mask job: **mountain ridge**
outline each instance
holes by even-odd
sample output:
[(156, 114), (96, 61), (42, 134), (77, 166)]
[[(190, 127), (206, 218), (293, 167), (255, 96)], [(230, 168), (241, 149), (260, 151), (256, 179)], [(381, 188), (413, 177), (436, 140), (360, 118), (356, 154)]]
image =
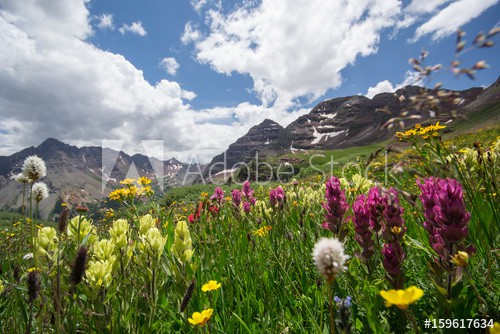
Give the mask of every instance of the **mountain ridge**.
[(67, 202), (70, 206), (82, 204), (96, 203), (119, 185), (119, 181), (127, 177), (145, 176), (154, 179), (153, 183), (159, 190), (179, 184), (184, 181), (184, 175), (188, 165), (173, 158), (163, 161), (140, 154), (128, 155), (127, 153), (97, 146), (88, 146), (78, 147), (64, 143), (54, 138), (48, 138), (39, 145), (26, 148), (9, 156), (0, 156), (0, 209), (19, 209), (22, 203), (22, 186), (13, 179), (21, 170), (24, 161), (28, 156), (36, 155), (42, 158), (47, 166), (47, 176), (40, 180), (47, 184), (50, 194), (49, 198), (40, 203), (40, 216), (47, 219), (58, 201)]
[[(393, 93), (380, 93), (370, 98), (360, 95), (333, 98), (322, 101), (312, 108), (309, 113), (301, 116), (284, 128), (280, 128), (274, 135), (272, 141), (265, 145), (264, 136), (255, 135), (263, 123), (251, 128), (248, 133), (239, 138), (226, 150), (212, 159), (204, 173), (205, 180), (210, 180), (214, 173), (220, 173), (220, 169), (212, 166), (221, 164), (225, 157), (225, 170), (231, 173), (235, 163), (247, 163), (256, 158), (271, 155), (279, 155), (291, 152), (312, 150), (337, 149), (360, 146), (383, 141), (393, 136), (397, 128), (380, 130), (390, 119), (412, 106), (412, 97), (417, 96), (423, 92), (434, 94), (439, 97), (440, 92), (451, 92), (453, 98), (461, 98), (461, 103), (458, 111), (461, 116), (467, 117), (482, 107), (500, 102), (500, 76), (495, 83), (486, 88), (474, 87), (460, 91), (453, 91), (444, 89), (432, 90), (417, 86), (408, 86), (400, 88)], [(414, 110), (412, 115), (418, 115), (419, 119), (408, 119), (404, 121), (406, 126), (425, 121), (433, 116), (433, 110)], [(435, 120), (450, 121), (442, 118), (444, 114), (448, 115), (455, 106), (447, 105), (444, 98), (437, 107), (443, 112)]]

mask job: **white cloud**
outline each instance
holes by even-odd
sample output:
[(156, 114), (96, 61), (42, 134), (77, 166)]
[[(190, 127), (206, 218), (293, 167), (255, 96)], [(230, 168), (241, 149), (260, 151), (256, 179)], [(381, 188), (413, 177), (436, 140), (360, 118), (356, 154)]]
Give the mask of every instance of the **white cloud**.
[[(499, 0), (483, 0), (479, 1), (475, 0), (457, 0), (442, 9), (426, 22), (420, 25), (415, 32), (414, 40), (417, 40), (421, 37), (428, 34), (432, 34), (432, 38), (436, 40), (455, 33), (457, 29), (480, 15), (488, 8), (498, 3)], [(434, 2), (440, 2), (435, 0)]]
[(423, 14), (435, 12), (439, 7), (453, 0), (424, 0), (426, 1), (418, 0), (412, 0), (412, 2), (406, 7), (404, 9), (405, 12), (415, 14)]
[(405, 74), (404, 80), (401, 83), (394, 85), (388, 80), (384, 80), (379, 82), (373, 87), (369, 87), (365, 96), (371, 99), (376, 95), (380, 93), (390, 92), (394, 92), (399, 89), (410, 85), (423, 86), (423, 83), (417, 72), (408, 70)]
[(92, 34), (92, 29), (88, 21), (88, 10), (84, 4), (85, 0), (53, 1), (43, 1), (43, 5), (33, 1), (28, 4), (24, 1), (10, 0), (1, 0), (0, 5), (0, 12), (5, 21), (11, 23), (30, 37), (49, 45), (58, 44), (69, 39), (77, 39), (84, 40)]
[(175, 75), (180, 66), (177, 62), (175, 58), (171, 57), (170, 57), (162, 59), (159, 65), (164, 69), (166, 70), (168, 74), (173, 75)]
[(201, 8), (207, 4), (207, 0), (190, 0), (190, 3), (194, 10), (198, 12), (202, 9)]
[(114, 30), (113, 18), (113, 14), (103, 14), (97, 17), (97, 18), (99, 21), (97, 25), (97, 27), (104, 30), (105, 29)]
[(195, 41), (194, 42), (198, 41), (201, 37), (201, 34), (197, 27), (194, 27), (192, 23), (188, 22), (184, 27), (184, 31), (181, 37), (181, 42), (184, 44)]
[[(74, 145), (101, 145), (102, 140), (125, 140), (125, 147), (140, 147), (141, 140), (163, 140), (165, 150), (164, 157), (175, 157), (184, 161), (189, 161), (191, 154), (196, 154), (198, 161), (206, 162), (224, 150), (251, 127), (266, 118), (274, 119), (285, 125), (308, 110), (301, 110), (291, 113), (282, 110), (244, 103), (232, 108), (216, 108), (197, 111), (191, 109), (186, 102), (195, 98), (196, 93), (182, 89), (175, 81), (162, 80), (154, 85), (145, 80), (142, 72), (121, 55), (102, 50), (85, 40), (91, 31), (88, 23), (93, 20), (85, 9), (85, 1), (57, 2), (61, 7), (50, 6), (45, 2), (37, 2), (32, 9), (25, 6), (4, 6), (4, 0), (0, 0), (0, 50), (0, 132), (2, 139), (0, 145), (0, 155), (8, 155), (32, 145), (38, 145), (48, 137), (54, 137)], [(65, 20), (73, 13), (79, 13), (84, 17), (73, 17), (74, 26)], [(53, 21), (43, 20), (50, 7), (50, 13), (60, 13), (52, 16)], [(53, 22), (60, 22), (66, 29)]]
[(138, 22), (134, 22), (130, 25), (124, 24), (119, 28), (119, 32), (123, 35), (127, 32), (131, 32), (132, 33), (143, 37), (147, 35), (147, 33), (143, 26), (141, 21), (136, 21)]
[(292, 2), (284, 0), (264, 0), (259, 5), (249, 1), (247, 6), (243, 5), (227, 14), (212, 9), (207, 12), (209, 28), (208, 34), (188, 23), (182, 38), (183, 42), (193, 41), (195, 47), (197, 60), (202, 63), (209, 64), (215, 71), (229, 75), (233, 72), (251, 75), (254, 84), (253, 90), (264, 106), (272, 106), (282, 109), (293, 106), (293, 101), (299, 97), (317, 98), (321, 96), (329, 89), (338, 87), (342, 83), (341, 71), (347, 66), (354, 63), (358, 56), (367, 56), (376, 52), (380, 36), (382, 30), (393, 25), (401, 10), (399, 1), (393, 0), (334, 1), (322, 0)]
[(389, 92), (394, 92), (396, 89), (389, 80), (385, 80), (378, 83), (378, 84), (373, 87), (369, 87), (367, 92), (365, 96), (371, 99), (372, 98), (376, 95), (380, 93)]

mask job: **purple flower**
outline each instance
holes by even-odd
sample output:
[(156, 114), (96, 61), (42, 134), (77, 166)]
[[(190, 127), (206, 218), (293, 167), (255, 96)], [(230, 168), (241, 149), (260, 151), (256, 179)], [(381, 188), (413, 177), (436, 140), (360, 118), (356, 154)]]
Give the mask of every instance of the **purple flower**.
[(370, 207), (364, 194), (362, 194), (357, 197), (355, 203), (353, 204), (354, 218), (353, 216), (354, 229), (356, 234), (355, 239), (362, 248), (363, 250), (362, 255), (365, 259), (369, 259), (373, 255), (374, 251), (374, 243), (372, 239), (372, 232), (370, 228)]
[(468, 224), (470, 220), (470, 214), (466, 209), (463, 197), (463, 193), (462, 186), (456, 180), (447, 178), (446, 179), (432, 178), (424, 179), (424, 183), (419, 182), (417, 183), (422, 192), (420, 196), (424, 209), (424, 215), (426, 219), (424, 226), (429, 234), (429, 240), (433, 249), (443, 246), (449, 249), (455, 244), (464, 240), (468, 233)]
[(245, 213), (249, 213), (251, 208), (251, 204), (249, 202), (245, 201), (243, 204), (243, 210)]
[(420, 198), (424, 208), (424, 216), (426, 220), (423, 225), (427, 232), (431, 235), (433, 234), (435, 226), (435, 218), (433, 209), (436, 204), (434, 200), (435, 189), (440, 186), (438, 184), (439, 179), (432, 177), (428, 177), (430, 178), (425, 179), (423, 184), (417, 181), (417, 184), (421, 190)]
[(399, 243), (396, 242), (392, 243), (384, 244), (382, 251), (383, 259), (383, 265), (388, 274), (392, 281), (391, 283), (397, 288), (399, 289), (403, 287), (403, 278), (402, 263), (405, 258), (405, 254)]
[(279, 186), (274, 189), (271, 189), (270, 194), (270, 198), (269, 196), (271, 206), (275, 207), (277, 206), (282, 207), (285, 199), (285, 195), (284, 191), (281, 186)]
[(326, 211), (326, 214), (324, 216), (325, 219), (322, 225), (322, 227), (329, 230), (335, 234), (339, 235), (340, 240), (344, 238), (340, 234), (344, 215), (349, 207), (346, 201), (345, 193), (340, 187), (340, 183), (339, 179), (335, 177), (331, 177), (326, 183), (325, 202), (322, 203), (323, 207)]
[(215, 188), (214, 193), (210, 198), (211, 200), (215, 200), (220, 204), (224, 199), (224, 192), (220, 187), (216, 187), (218, 188)]
[(250, 182), (248, 180), (243, 183), (242, 192), (244, 196), (248, 199), (251, 199), (253, 196), (254, 191), (250, 186)]
[(383, 227), (383, 232), (385, 240), (389, 241), (396, 240), (401, 240), (405, 232), (406, 232), (405, 221), (402, 217), (404, 210), (399, 203), (398, 194), (395, 189), (391, 188), (384, 196), (385, 204), (385, 208), (383, 212), (383, 216), (385, 221), (385, 225)]
[(232, 202), (235, 207), (238, 208), (240, 207), (241, 199), (242, 201), (242, 196), (241, 192), (237, 189), (233, 189), (231, 193), (232, 197)]
[(378, 187), (374, 187), (369, 190), (368, 194), (367, 203), (369, 207), (370, 213), (370, 225), (373, 231), (378, 233), (382, 227), (380, 222), (382, 218), (383, 213), (386, 204), (382, 195)]
[(468, 235), (468, 224), (470, 220), (470, 213), (466, 211), (465, 204), (463, 200), (463, 192), (461, 184), (455, 180), (447, 178), (439, 181), (439, 188), (436, 192), (434, 199), (436, 204), (433, 208), (435, 221), (439, 232), (445, 241), (452, 243), (456, 243), (462, 241)]
[(341, 306), (349, 308), (352, 304), (352, 297), (350, 296), (348, 296), (344, 299), (341, 298), (337, 296), (334, 296), (333, 300), (337, 303), (337, 306)]

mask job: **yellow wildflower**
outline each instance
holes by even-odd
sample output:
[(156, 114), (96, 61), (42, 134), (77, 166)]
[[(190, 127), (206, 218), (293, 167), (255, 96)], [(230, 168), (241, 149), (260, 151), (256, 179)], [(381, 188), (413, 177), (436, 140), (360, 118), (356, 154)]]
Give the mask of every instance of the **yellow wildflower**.
[(108, 198), (111, 200), (119, 201), (123, 200), (125, 196), (124, 193), (124, 189), (117, 189), (113, 191), (108, 195)]
[(100, 261), (95, 261), (91, 260), (93, 261), (89, 261), (87, 270), (86, 271), (86, 280), (92, 289), (95, 291), (99, 290), (102, 287), (106, 287), (110, 285), (112, 278), (113, 263), (108, 260)]
[(500, 323), (495, 321), (493, 327), (490, 328), (489, 331), (490, 334), (500, 334)]
[(216, 290), (220, 288), (221, 286), (222, 285), (215, 280), (208, 280), (210, 281), (202, 286), (202, 291), (204, 292)]
[(261, 237), (265, 236), (272, 228), (271, 226), (264, 226), (253, 232), (253, 234), (258, 236)]
[(36, 267), (32, 267), (28, 269), (28, 272), (40, 272), (42, 271), (41, 268)]
[(191, 324), (195, 326), (198, 325), (201, 327), (205, 326), (206, 324), (209, 320), (213, 313), (213, 309), (207, 309), (200, 312), (195, 312), (192, 314), (192, 318), (188, 318), (188, 320)]
[(456, 265), (460, 267), (466, 267), (468, 263), (469, 257), (468, 252), (458, 251), (451, 259), (452, 262)]
[(385, 303), (387, 307), (394, 305), (403, 310), (407, 309), (410, 304), (414, 303), (421, 298), (424, 294), (422, 290), (415, 286), (412, 286), (404, 290), (394, 290), (392, 289), (388, 291), (383, 291), (385, 290), (380, 291), (380, 295), (385, 299)]
[(141, 176), (137, 181), (137, 182), (139, 185), (146, 186), (150, 184), (151, 183), (151, 179), (148, 178), (144, 176)]
[(135, 180), (131, 178), (127, 178), (125, 179), (121, 181), (120, 180), (120, 184), (127, 185), (132, 185), (132, 184)]

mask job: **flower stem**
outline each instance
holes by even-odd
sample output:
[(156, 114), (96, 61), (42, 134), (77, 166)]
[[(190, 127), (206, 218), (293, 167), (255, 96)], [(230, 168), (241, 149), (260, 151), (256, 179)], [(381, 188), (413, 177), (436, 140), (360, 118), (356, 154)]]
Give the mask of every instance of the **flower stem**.
[(412, 324), (415, 330), (415, 332), (416, 334), (420, 334), (421, 333), (416, 320), (414, 316), (410, 310), (406, 309), (405, 312), (406, 315)]
[(335, 334), (335, 318), (334, 314), (335, 314), (334, 308), (333, 291), (333, 280), (330, 284), (329, 289), (329, 295), (330, 315), (330, 332), (331, 334)]

